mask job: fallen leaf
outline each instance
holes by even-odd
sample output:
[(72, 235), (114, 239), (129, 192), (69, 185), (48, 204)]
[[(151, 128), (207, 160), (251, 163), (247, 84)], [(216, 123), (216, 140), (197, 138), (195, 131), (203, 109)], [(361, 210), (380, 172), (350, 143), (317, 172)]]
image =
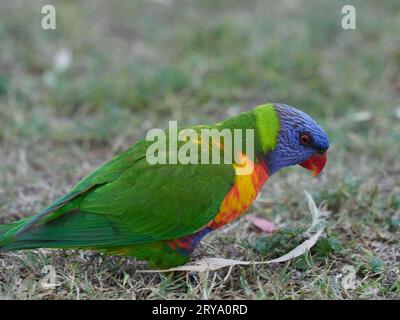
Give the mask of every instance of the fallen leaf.
[(309, 251), (315, 244), (321, 235), (324, 230), (319, 230), (319, 231), (307, 240), (302, 243), (294, 249), (288, 253), (278, 258), (264, 262), (257, 262), (254, 264), (264, 264), (275, 263), (284, 262), (293, 259), (302, 255)]
[(245, 216), (245, 220), (249, 222), (261, 230), (265, 232), (272, 232), (275, 230), (277, 230), (277, 228), (274, 223), (264, 218), (258, 217), (256, 215), (252, 214)]

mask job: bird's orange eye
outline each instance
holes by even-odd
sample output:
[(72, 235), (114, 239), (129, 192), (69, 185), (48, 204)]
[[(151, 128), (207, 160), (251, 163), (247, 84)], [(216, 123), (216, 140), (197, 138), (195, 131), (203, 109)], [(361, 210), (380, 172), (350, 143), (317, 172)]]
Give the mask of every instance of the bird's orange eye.
[(311, 142), (311, 138), (308, 134), (304, 133), (300, 135), (300, 140), (301, 144), (305, 145), (309, 145)]

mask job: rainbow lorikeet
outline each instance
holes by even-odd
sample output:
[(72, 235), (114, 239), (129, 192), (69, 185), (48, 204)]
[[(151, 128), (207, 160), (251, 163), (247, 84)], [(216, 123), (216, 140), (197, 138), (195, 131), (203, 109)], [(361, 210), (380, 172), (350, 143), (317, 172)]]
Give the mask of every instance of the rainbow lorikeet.
[(209, 126), (194, 126), (194, 130), (205, 128), (223, 130), (254, 129), (254, 157), (246, 162), (252, 162), (253, 170), (247, 174), (237, 174), (242, 163), (196, 164), (166, 163), (150, 164), (145, 155), (152, 141), (141, 140), (89, 175), (77, 184), (71, 191), (37, 214), (10, 224), (0, 226), (0, 251), (7, 251), (40, 248), (89, 249), (116, 255), (124, 255), (146, 260), (154, 267), (170, 267), (184, 264), (200, 241), (206, 234), (227, 224), (247, 211), (262, 187), (272, 174), (285, 167), (299, 164), (317, 174), (324, 168), (329, 141), (324, 131), (311, 117), (299, 110), (283, 104), (265, 104), (222, 122)]

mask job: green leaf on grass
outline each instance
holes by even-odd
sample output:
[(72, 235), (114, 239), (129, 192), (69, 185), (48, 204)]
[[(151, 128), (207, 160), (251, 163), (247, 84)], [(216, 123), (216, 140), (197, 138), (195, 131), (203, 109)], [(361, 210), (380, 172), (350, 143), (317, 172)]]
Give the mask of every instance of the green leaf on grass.
[(380, 258), (376, 257), (373, 257), (369, 260), (368, 265), (371, 271), (376, 272), (374, 273), (379, 273), (383, 271), (384, 269), (384, 263)]
[(322, 259), (327, 257), (331, 254), (334, 253), (338, 253), (342, 249), (342, 245), (339, 239), (338, 239), (334, 237), (326, 237), (324, 238), (320, 238), (317, 242), (315, 246), (313, 247), (312, 252), (316, 257), (317, 258), (322, 258)]
[(283, 253), (289, 251), (297, 246), (305, 239), (300, 235), (304, 232), (304, 228), (282, 228), (275, 233), (265, 236), (256, 239), (252, 245), (255, 250), (265, 257), (272, 258), (280, 256)]

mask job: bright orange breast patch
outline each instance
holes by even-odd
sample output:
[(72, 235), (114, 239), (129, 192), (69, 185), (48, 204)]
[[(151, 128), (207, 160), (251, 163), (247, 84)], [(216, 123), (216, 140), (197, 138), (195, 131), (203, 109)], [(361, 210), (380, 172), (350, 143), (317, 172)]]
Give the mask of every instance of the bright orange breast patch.
[(216, 229), (234, 220), (243, 214), (251, 205), (264, 184), (268, 180), (269, 176), (263, 165), (260, 163), (252, 163), (250, 159), (244, 156), (245, 158), (242, 165), (234, 164), (235, 171), (243, 170), (243, 166), (253, 166), (253, 169), (250, 174), (244, 175), (235, 175), (235, 183), (227, 194), (222, 203), (219, 211), (215, 218), (207, 226)]

